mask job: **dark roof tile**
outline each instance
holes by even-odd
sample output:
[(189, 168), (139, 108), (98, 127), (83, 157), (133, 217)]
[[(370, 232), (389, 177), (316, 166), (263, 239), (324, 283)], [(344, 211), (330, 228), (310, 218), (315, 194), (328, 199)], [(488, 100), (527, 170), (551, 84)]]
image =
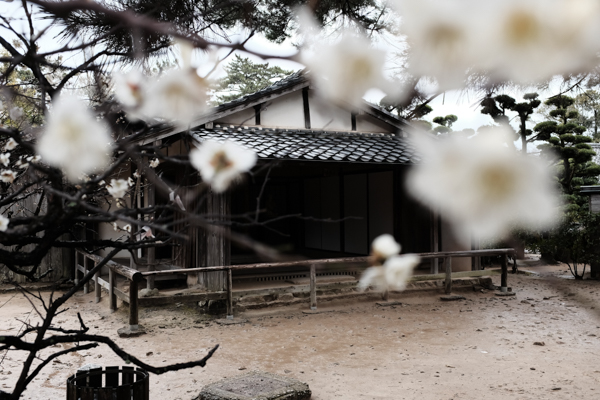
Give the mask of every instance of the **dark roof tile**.
[(248, 127), (242, 130), (215, 127), (211, 129), (200, 129), (191, 132), (192, 137), (200, 142), (208, 140), (223, 142), (227, 140), (235, 141), (247, 148), (255, 150), (260, 158), (299, 159), (341, 162), (345, 161), (356, 162), (398, 163), (405, 164), (418, 161), (414, 151), (404, 138), (388, 134), (376, 133), (341, 132), (276, 129), (257, 127)]

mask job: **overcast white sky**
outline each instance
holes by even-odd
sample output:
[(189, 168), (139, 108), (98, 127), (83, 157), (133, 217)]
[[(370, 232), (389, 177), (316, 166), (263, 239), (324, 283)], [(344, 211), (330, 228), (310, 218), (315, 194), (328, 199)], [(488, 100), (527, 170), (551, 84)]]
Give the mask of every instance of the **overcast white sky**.
[[(444, 116), (452, 113), (460, 117), (453, 127), (457, 130), (470, 128), (475, 130), (480, 126), (493, 123), (491, 118), (480, 113), (480, 108), (476, 106), (477, 98), (475, 94), (457, 92), (447, 92), (430, 103), (434, 110), (426, 119), (430, 120), (437, 116)], [(270, 42), (257, 33), (247, 44), (247, 48), (263, 53), (286, 56), (294, 54), (296, 50), (290, 39), (281, 44), (277, 44)], [(21, 4), (17, 2), (10, 3), (0, 2), (3, 15), (17, 17), (21, 12)], [(214, 60), (214, 55), (207, 55), (197, 51), (197, 60), (199, 65), (207, 65), (199, 70), (201, 75), (210, 69)], [(57, 29), (52, 29), (51, 34), (46, 34), (41, 44), (45, 50), (61, 45), (54, 37), (61, 32)], [(277, 59), (269, 59), (270, 65), (278, 65), (285, 69), (296, 70), (303, 68), (301, 64), (292, 61)], [(384, 94), (377, 90), (372, 90), (365, 96), (367, 100), (376, 104)], [(224, 75), (222, 67), (227, 64), (226, 60), (212, 77), (217, 78)], [(36, 29), (41, 29), (47, 25), (48, 21), (36, 21)], [(247, 56), (257, 62), (262, 59), (252, 56), (247, 53), (239, 53), (243, 56)], [(228, 50), (222, 49), (217, 53), (220, 58), (226, 55)], [(231, 36), (231, 41), (243, 40), (243, 37)], [(20, 30), (28, 31), (26, 24), (20, 24)], [(391, 48), (390, 44), (386, 45), (384, 39), (379, 46)], [(520, 100), (520, 93), (508, 93)], [(207, 64), (203, 61), (212, 61)]]

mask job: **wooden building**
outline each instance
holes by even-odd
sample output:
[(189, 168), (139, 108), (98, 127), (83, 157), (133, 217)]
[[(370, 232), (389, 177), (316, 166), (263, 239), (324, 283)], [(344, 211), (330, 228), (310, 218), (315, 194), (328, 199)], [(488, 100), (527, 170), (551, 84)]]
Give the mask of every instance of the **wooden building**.
[[(284, 252), (312, 258), (325, 258), (368, 255), (372, 239), (383, 233), (390, 233), (403, 245), (403, 252), (463, 250), (452, 238), (450, 231), (439, 219), (409, 196), (404, 187), (405, 176), (411, 164), (420, 160), (405, 138), (403, 120), (374, 105), (368, 104), (358, 113), (323, 102), (302, 72), (298, 72), (256, 93), (224, 104), (198, 117), (191, 132), (191, 142), (233, 140), (257, 152), (259, 161), (254, 173), (222, 195), (211, 194), (205, 202), (203, 211), (215, 217), (216, 222), (228, 225), (230, 216), (247, 215), (247, 220), (236, 218), (231, 228)], [(238, 264), (260, 261), (256, 255), (232, 245), (220, 235), (195, 229), (187, 233), (193, 240), (180, 248), (165, 248), (157, 250), (156, 259), (169, 260), (179, 268)], [(167, 145), (167, 155), (187, 154), (190, 138), (187, 133), (166, 130), (145, 138), (146, 143), (161, 141)], [(224, 287), (223, 274), (213, 272), (188, 276), (188, 285), (220, 290)], [(251, 274), (256, 279), (287, 279), (294, 271), (278, 272), (257, 270)], [(175, 181), (185, 173), (165, 166), (164, 176)], [(471, 270), (470, 260), (465, 259), (463, 265), (457, 260), (454, 270)], [(112, 226), (99, 227), (102, 235), (111, 235)], [(151, 204), (153, 195), (147, 194), (145, 204)], [(198, 182), (177, 182), (192, 185)]]

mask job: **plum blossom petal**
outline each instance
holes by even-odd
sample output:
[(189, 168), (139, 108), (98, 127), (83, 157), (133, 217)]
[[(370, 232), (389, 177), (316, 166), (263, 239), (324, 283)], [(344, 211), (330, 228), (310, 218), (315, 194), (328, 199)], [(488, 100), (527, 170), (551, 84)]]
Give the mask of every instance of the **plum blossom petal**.
[(384, 260), (392, 256), (399, 254), (401, 249), (401, 244), (397, 243), (392, 235), (388, 234), (383, 234), (374, 239), (372, 243), (372, 253), (376, 259), (382, 259)]
[(6, 143), (3, 149), (6, 151), (10, 151), (16, 148), (18, 145), (17, 141), (13, 138), (10, 138)]
[(418, 76), (428, 76), (436, 79), (440, 90), (445, 90), (464, 86), (467, 70), (473, 66), (481, 55), (481, 33), (486, 28), (483, 24), (488, 23), (476, 12), (472, 11), (478, 7), (478, 2), (472, 0), (450, 1), (422, 0), (398, 0), (390, 2), (401, 13), (402, 19), (400, 30), (405, 36), (409, 46), (408, 55), (408, 69), (411, 74)]
[(73, 96), (62, 95), (54, 102), (52, 112), (48, 115), (46, 127), (43, 134), (38, 142), (37, 151), (48, 164), (62, 169), (70, 181), (77, 181), (82, 174), (94, 173), (106, 167), (110, 161), (111, 139), (108, 128), (102, 123), (98, 121), (92, 113), (81, 100)]
[(204, 182), (210, 184), (213, 190), (218, 193), (225, 191), (234, 180), (238, 178), (241, 174), (248, 171), (255, 165), (257, 157), (254, 151), (246, 149), (240, 145), (232, 141), (228, 141), (221, 143), (214, 141), (205, 141), (196, 148), (190, 151), (190, 162), (200, 173)]
[(490, 24), (483, 34), (488, 36), (487, 58), (489, 65), (484, 66), (498, 79), (504, 79), (520, 82), (534, 82), (549, 78), (553, 75), (591, 70), (596, 64), (597, 54), (600, 47), (597, 38), (599, 33), (600, 5), (596, 0), (530, 0), (526, 1), (516, 0), (502, 0), (489, 3), (487, 19)]
[(154, 159), (149, 162), (150, 169), (151, 168), (155, 168), (160, 164), (160, 160), (157, 158)]
[(332, 44), (322, 40), (310, 39), (314, 45), (310, 52), (303, 50), (302, 61), (310, 71), (310, 75), (321, 95), (332, 102), (342, 105), (350, 104), (353, 108), (358, 109), (364, 107), (363, 97), (369, 89), (378, 88), (385, 91), (388, 85), (383, 75), (383, 66), (386, 55), (384, 51), (373, 48), (371, 42), (365, 36), (345, 30), (337, 42)]
[(136, 108), (141, 107), (144, 101), (146, 93), (145, 92), (146, 87), (145, 86), (146, 81), (144, 76), (138, 69), (134, 69), (126, 73), (117, 72), (113, 76), (114, 90), (116, 99), (124, 106), (130, 108)]
[(0, 163), (4, 165), (4, 166), (8, 166), (10, 162), (10, 153), (6, 152), (8, 153), (4, 153), (0, 154)]
[(15, 180), (17, 175), (16, 174), (14, 171), (10, 170), (3, 170), (1, 171), (0, 172), (0, 181), (4, 182), (5, 183), (11, 183)]
[(126, 224), (128, 225), (125, 225), (122, 229), (127, 232), (130, 233), (131, 233), (131, 229), (132, 229), (130, 224)]
[(24, 112), (22, 108), (18, 107), (12, 107), (9, 112), (9, 116), (12, 121), (18, 122), (22, 120), (24, 116)]
[(193, 121), (195, 116), (201, 113), (208, 108), (208, 97), (207, 93), (208, 87), (208, 82), (197, 74), (195, 70), (182, 70), (176, 69), (167, 72), (149, 85), (147, 100), (142, 108), (142, 113), (149, 116), (163, 118), (167, 120), (173, 121), (179, 125), (186, 127)]
[(376, 290), (382, 292), (390, 290), (404, 290), (415, 266), (419, 264), (420, 258), (414, 254), (406, 254), (404, 255), (396, 255), (391, 257), (381, 266), (375, 266), (366, 269), (361, 277), (358, 286), (359, 290), (364, 290), (371, 286)]
[(112, 196), (116, 199), (119, 199), (125, 196), (126, 193), (130, 186), (128, 181), (123, 179), (111, 179), (111, 183), (106, 188), (111, 196)]
[(9, 222), (10, 222), (9, 218), (6, 217), (2, 215), (0, 215), (0, 231), (4, 232), (5, 231), (8, 229)]
[(502, 144), (513, 140), (513, 133), (507, 128), (499, 128), (493, 131), (470, 138), (462, 136), (452, 136), (439, 140), (424, 132), (414, 132), (411, 141), (423, 158), (421, 163), (412, 168), (407, 179), (407, 188), (411, 194), (428, 206), (439, 211), (442, 216), (452, 223), (459, 240), (473, 235), (483, 240), (499, 239), (515, 227), (532, 228), (547, 228), (557, 220), (559, 202), (551, 171), (539, 157), (523, 154)]

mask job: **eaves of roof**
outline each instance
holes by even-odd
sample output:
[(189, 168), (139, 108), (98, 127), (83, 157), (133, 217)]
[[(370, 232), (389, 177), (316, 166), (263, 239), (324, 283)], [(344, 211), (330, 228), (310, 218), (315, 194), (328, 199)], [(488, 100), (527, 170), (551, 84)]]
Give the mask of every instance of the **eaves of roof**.
[(405, 138), (393, 135), (380, 133), (337, 132), (308, 130), (276, 129), (253, 127), (225, 126), (216, 126), (210, 129), (199, 129), (191, 132), (192, 137), (199, 142), (210, 140), (221, 142), (229, 140), (234, 141), (246, 148), (254, 150), (260, 159), (272, 159), (314, 161), (363, 163), (394, 164), (412, 164), (420, 160), (415, 151)]

